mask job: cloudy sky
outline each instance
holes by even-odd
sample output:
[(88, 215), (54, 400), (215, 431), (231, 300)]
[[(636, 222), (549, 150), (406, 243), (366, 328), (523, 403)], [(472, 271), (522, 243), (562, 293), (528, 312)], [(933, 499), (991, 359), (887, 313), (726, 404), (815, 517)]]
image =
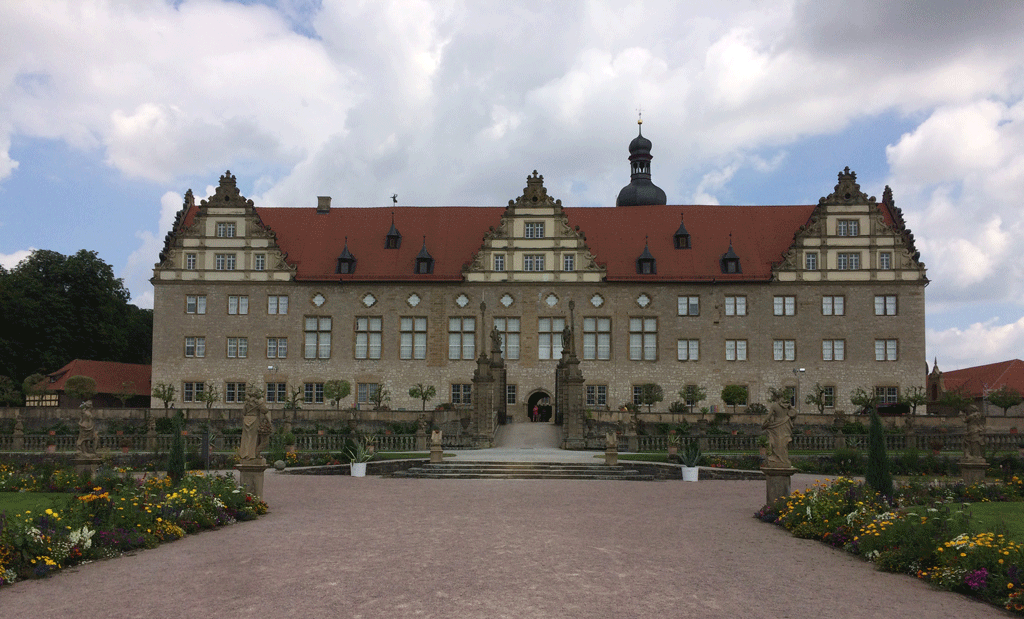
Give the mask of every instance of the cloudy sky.
[(568, 206), (613, 205), (618, 189), (628, 182), (627, 148), (642, 108), (645, 135), (654, 142), (652, 172), (672, 204), (811, 204), (831, 192), (842, 167), (854, 169), (865, 193), (880, 197), (887, 183), (915, 235), (932, 282), (927, 289), (928, 357), (948, 369), (1021, 357), (1024, 346), (1024, 271), (1020, 257), (1024, 218), (1024, 2), (887, 1), (737, 2), (624, 1), (499, 3), (460, 1), (33, 0), (0, 3), (0, 261), (9, 268), (35, 248), (59, 251), (95, 250), (123, 277), (137, 305), (152, 306), (151, 269), (186, 188), (207, 196), (225, 169), (232, 169), (244, 194), (265, 206), (314, 206), (317, 195), (332, 195), (334, 206), (382, 206), (397, 192), (402, 205), (502, 205), (520, 193), (528, 172), (544, 173), (549, 192)]

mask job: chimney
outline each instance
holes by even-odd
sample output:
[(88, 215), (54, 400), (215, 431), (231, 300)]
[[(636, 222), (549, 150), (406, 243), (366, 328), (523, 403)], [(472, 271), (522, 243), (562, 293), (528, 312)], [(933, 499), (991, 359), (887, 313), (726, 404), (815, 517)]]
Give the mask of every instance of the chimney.
[(318, 196), (318, 202), (316, 210), (317, 213), (327, 213), (330, 211), (331, 197), (329, 196)]

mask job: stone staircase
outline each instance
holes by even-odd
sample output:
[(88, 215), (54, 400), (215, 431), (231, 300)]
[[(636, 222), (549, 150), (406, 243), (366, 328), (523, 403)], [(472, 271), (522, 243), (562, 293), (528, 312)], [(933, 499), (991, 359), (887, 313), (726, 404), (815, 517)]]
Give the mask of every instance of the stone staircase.
[(654, 476), (642, 474), (635, 470), (616, 465), (545, 462), (453, 462), (438, 464), (426, 464), (394, 473), (392, 477), (436, 479), (541, 479), (586, 480), (654, 481)]

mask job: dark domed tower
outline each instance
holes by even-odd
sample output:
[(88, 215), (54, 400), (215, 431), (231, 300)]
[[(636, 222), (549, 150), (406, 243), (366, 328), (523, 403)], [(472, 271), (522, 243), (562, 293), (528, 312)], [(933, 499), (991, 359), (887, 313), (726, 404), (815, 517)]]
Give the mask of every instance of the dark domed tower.
[[(616, 201), (616, 206), (666, 205), (667, 201), (665, 192), (651, 182), (650, 164), (652, 157), (650, 153), (652, 145), (651, 141), (642, 136), (642, 131), (638, 131), (638, 136), (629, 144), (631, 171), (631, 183), (621, 189)], [(638, 125), (642, 125), (642, 120), (638, 120)]]

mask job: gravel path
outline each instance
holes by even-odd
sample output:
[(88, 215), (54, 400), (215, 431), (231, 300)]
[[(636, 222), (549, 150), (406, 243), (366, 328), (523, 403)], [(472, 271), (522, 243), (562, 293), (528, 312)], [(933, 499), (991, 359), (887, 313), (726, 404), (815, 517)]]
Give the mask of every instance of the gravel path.
[[(871, 565), (815, 542), (800, 540), (750, 517), (764, 499), (763, 482), (616, 482), (497, 480), (440, 480), (291, 476), (268, 472), (264, 491), (272, 512), (258, 520), (194, 536), (130, 556), (81, 566), (49, 579), (22, 582), (0, 591), (0, 617), (328, 617), (531, 618), (536, 617), (869, 618), (888, 617), (967, 618), (1006, 617), (1005, 612), (950, 593), (934, 590), (914, 578), (877, 572)], [(795, 487), (813, 482), (813, 477), (796, 477)]]

